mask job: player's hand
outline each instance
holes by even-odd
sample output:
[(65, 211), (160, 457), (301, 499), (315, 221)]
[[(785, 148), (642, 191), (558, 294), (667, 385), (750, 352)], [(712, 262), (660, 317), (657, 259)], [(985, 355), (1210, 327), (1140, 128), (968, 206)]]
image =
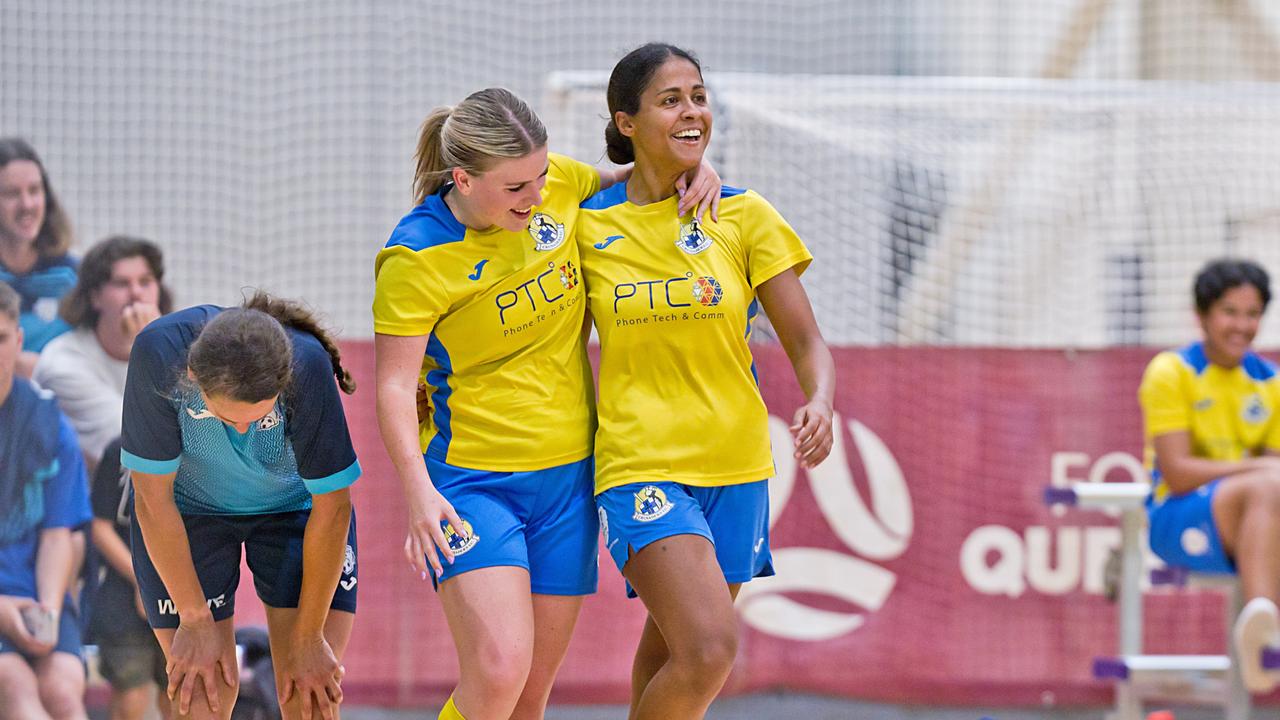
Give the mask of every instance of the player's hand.
[(415, 397), (417, 418), (420, 425), (430, 416), (431, 412), (430, 397), (428, 387), (421, 379), (417, 384)]
[(28, 629), (22, 615), (25, 609), (39, 607), (39, 603), (33, 599), (15, 596), (0, 596), (0, 634), (14, 644), (23, 653), (32, 657), (42, 657), (52, 652), (56, 643), (41, 642)]
[(694, 170), (692, 178), (687, 178), (685, 173), (676, 179), (676, 190), (680, 197), (677, 208), (678, 214), (682, 216), (690, 210), (696, 207), (694, 218), (700, 220), (709, 210), (711, 219), (718, 222), (718, 209), (720, 202), (722, 182), (720, 177), (704, 157), (699, 167)]
[(151, 322), (161, 316), (158, 306), (153, 304), (137, 302), (127, 306), (122, 310), (121, 323), (121, 328), (125, 337), (132, 339)]
[(282, 707), (296, 696), (300, 698), (301, 720), (310, 720), (314, 717), (331, 720), (337, 717), (337, 707), (341, 704), (343, 697), (340, 685), (345, 671), (322, 635), (302, 638), (294, 638), (290, 644), (290, 649), (283, 663), (281, 676), (283, 683), (278, 699)]
[(217, 683), (219, 678), (230, 687), (235, 687), (237, 670), (233, 643), (230, 657), (226, 656), (223, 642), (212, 616), (196, 620), (182, 620), (174, 634), (166, 667), (168, 682), (166, 693), (171, 702), (176, 701), (179, 714), (185, 715), (189, 714), (192, 699), (197, 683), (203, 683), (209, 709), (215, 715), (220, 715), (220, 702)]
[(466, 537), (467, 533), (460, 517), (449, 502), (432, 485), (428, 484), (409, 494), (409, 530), (405, 545), (406, 557), (415, 570), (425, 577), (428, 562), (437, 576), (443, 572), (438, 555), (443, 554), (447, 562), (452, 563), (455, 557), (445, 537), (443, 523), (447, 522), (459, 536)]
[(790, 430), (794, 439), (795, 448), (794, 455), (802, 467), (811, 468), (822, 462), (830, 452), (833, 442), (832, 408), (823, 401), (813, 400), (796, 410)]

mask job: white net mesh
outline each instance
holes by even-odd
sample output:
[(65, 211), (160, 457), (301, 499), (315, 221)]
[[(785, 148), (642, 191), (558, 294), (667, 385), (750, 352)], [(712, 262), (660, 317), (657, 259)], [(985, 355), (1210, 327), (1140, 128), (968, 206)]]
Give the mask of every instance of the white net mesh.
[[(554, 149), (597, 163), (603, 156), (604, 78), (622, 53), (653, 38), (692, 48), (703, 59), (717, 112), (711, 158), (729, 184), (755, 188), (793, 223), (818, 257), (804, 279), (830, 343), (1085, 347), (1138, 343), (1164, 347), (1193, 338), (1190, 277), (1205, 259), (1228, 253), (1252, 256), (1280, 275), (1280, 1), (1252, 0), (651, 0), (636, 3), (520, 0), (208, 0), (180, 3), (145, 0), (0, 0), (0, 136), (23, 135), (39, 150), (78, 232), (77, 254), (109, 233), (140, 234), (164, 246), (178, 303), (233, 303), (248, 285), (307, 300), (353, 341), (371, 337), (372, 259), (410, 203), (416, 129), (429, 110), (487, 86), (505, 85), (530, 102), (548, 123)], [(1100, 447), (1099, 426), (1137, 440), (1132, 388), (1066, 422), (1081, 405), (1060, 388), (1115, 371), (1113, 363), (1082, 363), (1079, 374), (1038, 378), (1043, 388), (1006, 389), (1008, 352), (947, 351), (954, 361), (907, 364), (883, 377), (841, 370), (841, 413), (850, 394), (897, 417), (891, 429), (907, 448), (929, 448), (902, 459), (907, 478), (929, 478), (946, 512), (916, 516), (948, 530), (985, 513), (1020, 527), (1028, 520), (1028, 473), (1039, 449)], [(347, 666), (379, 704), (416, 704), (445, 697), (456, 678), (455, 655), (434, 602), (398, 560), (404, 502), (378, 438), (368, 381), (347, 414), (369, 478), (360, 482), (362, 611)], [(954, 546), (905, 559), (931, 576), (919, 596), (960, 640), (903, 645), (896, 636), (865, 656), (930, 666), (952, 655), (991, 688), (1024, 671), (1005, 650), (1027, 638), (1033, 611), (1014, 605), (994, 632), (969, 618), (965, 599), (941, 590), (954, 571)], [(589, 601), (575, 646), (557, 685), (557, 697), (625, 699), (629, 649), (582, 640), (640, 630), (596, 621)], [(1070, 597), (1046, 649), (1096, 623), (1093, 606)], [(788, 543), (819, 547), (832, 541), (825, 522), (786, 528)], [(1046, 659), (1046, 676), (1089, 685), (1085, 664)], [(760, 660), (809, 671), (803, 648)], [(1270, 344), (1280, 337), (1280, 312), (1271, 311), (1259, 339)], [(345, 350), (371, 375), (370, 344), (356, 342)], [(912, 702), (936, 701), (939, 684), (913, 684)], [(1050, 404), (1054, 421), (1027, 422), (1030, 409)], [(963, 416), (966, 433), (943, 433), (948, 416)]]
[[(1273, 233), (1280, 221), (1280, 200), (1267, 190), (1280, 180), (1280, 90), (1268, 84), (1196, 85), (1180, 83), (875, 78), (720, 74), (707, 77), (717, 109), (712, 158), (729, 182), (757, 189), (782, 210), (819, 258), (805, 278), (827, 338), (835, 344), (906, 343), (1035, 346), (1095, 346), (1126, 343), (1172, 343), (1189, 336), (1190, 278), (1210, 257), (1241, 253), (1280, 269), (1280, 244)], [(601, 142), (604, 74), (563, 72), (550, 79), (548, 123), (573, 154), (589, 156)]]
[[(702, 56), (720, 103), (714, 155), (729, 182), (759, 189), (799, 228), (821, 259), (806, 280), (830, 338), (837, 343), (915, 342), (1020, 345), (1162, 344), (1188, 337), (1188, 276), (1205, 257), (1226, 252), (1254, 255), (1274, 268), (1276, 113), (1276, 93), (1269, 84), (1223, 84), (1280, 77), (1276, 5), (1255, 0), (1038, 0), (718, 1), (659, 0), (628, 6), (590, 2), (369, 3), (212, 0), (196, 4), (6, 0), (0, 7), (0, 134), (27, 136), (41, 152), (79, 233), (78, 252), (111, 232), (148, 236), (165, 246), (180, 302), (232, 302), (246, 285), (306, 298), (353, 338), (370, 335), (371, 257), (410, 202), (411, 158), (418, 124), (429, 109), (488, 85), (504, 84), (533, 103), (551, 126), (553, 147), (592, 161), (601, 159), (599, 79), (625, 50), (654, 37), (689, 46)], [(590, 78), (561, 75), (547, 94), (549, 75), (577, 67), (591, 69)], [(986, 80), (941, 80), (935, 76), (989, 76)]]

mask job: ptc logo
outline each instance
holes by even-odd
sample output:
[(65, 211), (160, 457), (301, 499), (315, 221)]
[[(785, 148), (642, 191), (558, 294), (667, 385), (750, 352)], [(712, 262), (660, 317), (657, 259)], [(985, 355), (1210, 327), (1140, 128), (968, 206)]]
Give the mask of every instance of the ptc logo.
[[(870, 508), (854, 485), (840, 428), (844, 422), (837, 413), (833, 418), (835, 433), (831, 454), (821, 465), (808, 471), (811, 490), (824, 519), (848, 552), (806, 547), (773, 548), (772, 553), (777, 575), (743, 584), (737, 601), (743, 619), (750, 626), (769, 635), (799, 641), (821, 641), (836, 638), (858, 629), (865, 622), (866, 614), (881, 609), (896, 585), (896, 575), (875, 562), (895, 559), (906, 551), (913, 531), (913, 512), (907, 485), (897, 462), (882, 440), (856, 419), (846, 423), (864, 467), (870, 496)], [(795, 486), (796, 464), (789, 452), (775, 454), (779, 474), (769, 482), (771, 528), (784, 509)], [(864, 612), (839, 612), (816, 608), (786, 597), (787, 591), (830, 596), (864, 609)], [(770, 432), (774, 448), (789, 448), (793, 444), (785, 420), (769, 416)]]

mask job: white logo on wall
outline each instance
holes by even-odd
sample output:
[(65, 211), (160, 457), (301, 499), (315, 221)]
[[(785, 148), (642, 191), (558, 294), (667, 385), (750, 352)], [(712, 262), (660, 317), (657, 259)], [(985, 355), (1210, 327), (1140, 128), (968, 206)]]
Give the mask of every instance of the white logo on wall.
[[(1064, 595), (1081, 591), (1092, 594), (1103, 594), (1105, 587), (1106, 565), (1113, 549), (1121, 545), (1121, 530), (1116, 524), (1097, 525), (1098, 520), (1086, 515), (1075, 514), (1073, 522), (1092, 523), (1087, 525), (1063, 524), (1037, 524), (1019, 528), (995, 522), (974, 528), (962, 542), (959, 555), (960, 570), (968, 586), (979, 593), (1017, 598), (1030, 590), (1043, 595)], [(1049, 486), (1067, 487), (1074, 481), (1103, 482), (1113, 478), (1131, 482), (1146, 482), (1146, 473), (1140, 460), (1128, 453), (1118, 451), (1106, 453), (1096, 458), (1078, 451), (1058, 451), (1051, 454)], [(1157, 566), (1154, 556), (1144, 548), (1146, 568)], [(1050, 513), (1060, 517), (1067, 511), (1058, 505)], [(991, 513), (1007, 523), (1009, 513)], [(1031, 483), (1037, 489), (1044, 486)]]
[[(840, 429), (843, 421), (837, 413), (832, 420), (836, 430), (831, 455), (819, 466), (808, 471), (810, 487), (822, 515), (848, 552), (806, 547), (773, 548), (772, 555), (777, 575), (744, 584), (737, 599), (742, 618), (750, 626), (769, 635), (800, 641), (824, 641), (852, 632), (864, 624), (867, 613), (881, 609), (894, 587), (897, 576), (877, 563), (897, 558), (907, 549), (913, 530), (913, 513), (909, 491), (899, 466), (884, 442), (864, 425), (853, 419), (846, 423), (864, 467), (869, 488), (870, 508), (864, 501), (853, 482)], [(795, 486), (797, 466), (790, 452), (775, 452), (778, 475), (770, 481), (770, 527), (781, 516)], [(815, 608), (784, 596), (787, 591), (829, 596), (862, 608), (865, 612), (840, 612)], [(770, 415), (770, 433), (774, 448), (789, 448), (793, 445), (786, 421)]]

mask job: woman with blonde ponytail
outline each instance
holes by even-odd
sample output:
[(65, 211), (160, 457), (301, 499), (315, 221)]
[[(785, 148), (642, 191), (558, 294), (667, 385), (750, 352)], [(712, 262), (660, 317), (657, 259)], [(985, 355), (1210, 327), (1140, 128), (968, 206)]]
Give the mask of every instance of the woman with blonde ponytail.
[[(473, 94), (454, 107), (434, 109), (423, 124), (417, 151), (414, 187), (417, 206), (401, 220), (377, 258), (374, 309), (378, 417), (382, 436), (406, 494), (411, 523), (404, 551), (419, 574), (436, 585), (458, 652), (461, 676), (440, 718), (476, 720), (541, 718), (585, 595), (595, 591), (598, 523), (592, 501), (593, 395), (583, 332), (585, 301), (574, 234), (579, 202), (626, 175), (600, 171), (547, 149), (547, 131), (531, 109), (506, 89), (491, 88)], [(685, 199), (687, 210), (719, 198), (719, 177), (700, 168)], [(426, 412), (419, 418), (415, 397), (420, 381), (426, 389)]]
[(237, 308), (198, 306), (167, 315), (151, 323), (133, 342), (125, 391), (120, 463), (132, 471), (134, 514), (131, 543), (135, 573), (148, 620), (165, 653), (168, 671), (167, 693), (181, 717), (230, 718), (239, 680), (232, 623), (242, 544), (259, 597), (265, 605), (281, 709), (285, 718), (337, 718), (341, 701), (342, 657), (351, 631), (356, 603), (356, 532), (349, 490), (360, 474), (338, 392), (354, 393), (355, 385), (332, 338), (304, 306), (258, 292)]

